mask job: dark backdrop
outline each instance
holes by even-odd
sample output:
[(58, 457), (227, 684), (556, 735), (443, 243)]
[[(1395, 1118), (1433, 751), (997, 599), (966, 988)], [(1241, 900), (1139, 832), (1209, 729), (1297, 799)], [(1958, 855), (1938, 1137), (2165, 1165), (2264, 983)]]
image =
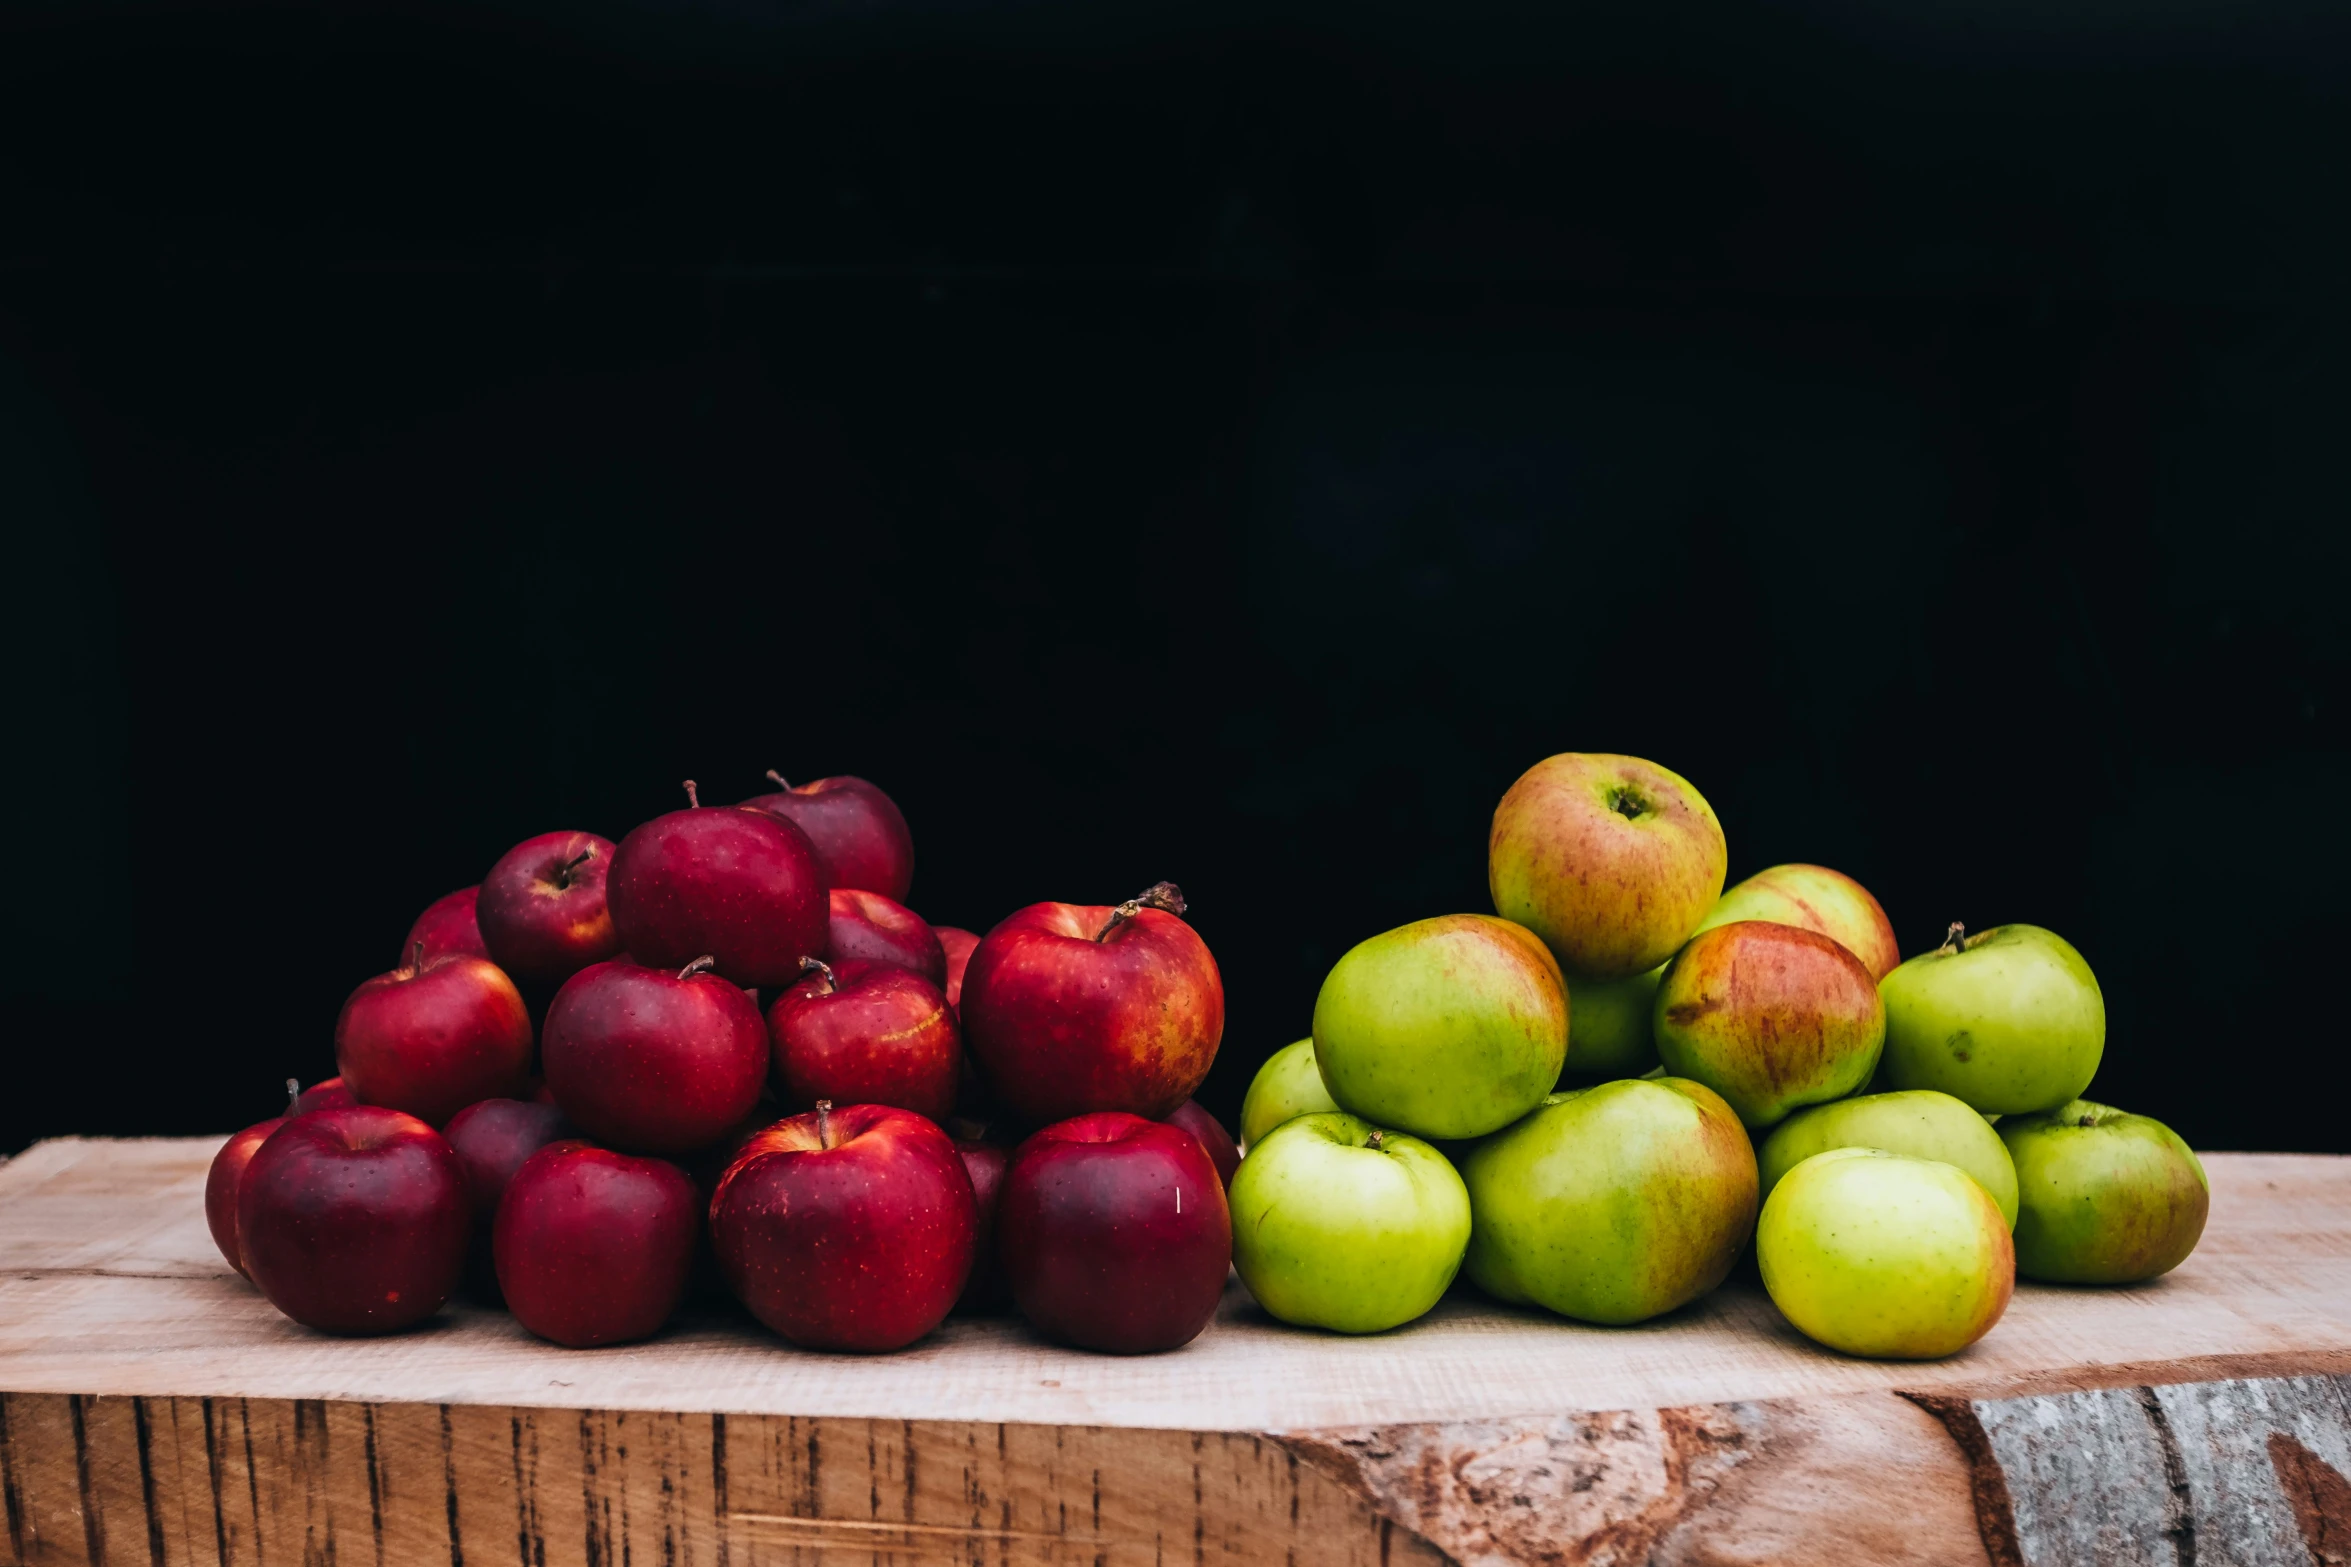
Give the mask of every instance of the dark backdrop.
[(974, 928), (1042, 897), (1105, 902), (1173, 877), (1226, 971), (1231, 1027), (1206, 1099), (1229, 1117), (1257, 1060), (1304, 1030), (1321, 973), (1353, 940), (1415, 916), (1482, 907), (1485, 822), (1516, 773), (1558, 749), (1625, 749), (1683, 771), (1727, 823), (1734, 877), (1791, 857), (1835, 863), (1874, 887), (1914, 951), (1954, 920), (2049, 924), (2088, 953), (2113, 1015), (2099, 1096), (2165, 1116), (2201, 1146), (2351, 1149), (2324, 1085), (2342, 1051), (2346, 757), (2346, 75), (2342, 8), (2277, 0), (1578, 8), (890, 4), (124, 6), (14, 5), (0, 43), (0, 507), (6, 524), (9, 843), (0, 1150), (58, 1132), (218, 1131), (271, 1112), (282, 1076), (325, 1076), (340, 998), (391, 961), (410, 916), (528, 833), (579, 825), (617, 836), (696, 779), (716, 798), (756, 792), (763, 768), (875, 778), (915, 825), (920, 910)]

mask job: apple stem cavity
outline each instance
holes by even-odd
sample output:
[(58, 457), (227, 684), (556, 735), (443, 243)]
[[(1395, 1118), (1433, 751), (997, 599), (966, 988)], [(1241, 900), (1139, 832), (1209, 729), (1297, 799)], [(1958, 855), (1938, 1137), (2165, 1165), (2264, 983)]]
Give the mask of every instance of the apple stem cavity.
[(802, 957), (801, 968), (803, 974), (820, 974), (825, 988), (823, 993), (829, 995), (837, 991), (837, 981), (833, 969), (823, 961), (814, 957)]
[(699, 809), (698, 791), (696, 781), (691, 779), (683, 780), (682, 786), (687, 795), (689, 802), (689, 808)]
[(1956, 954), (1965, 950), (1966, 927), (1960, 922), (1953, 922), (1949, 925), (1943, 944), (1935, 950), (1939, 954)]
[(677, 979), (683, 981), (715, 970), (715, 956), (705, 954), (691, 961), (678, 972)]
[(1628, 820), (1636, 819), (1648, 810), (1648, 801), (1631, 788), (1621, 786), (1609, 792), (1608, 804), (1610, 808)]
[(571, 884), (572, 874), (578, 867), (594, 857), (594, 851), (592, 846), (558, 867), (554, 879), (555, 886), (560, 890), (568, 889)]
[(1369, 1133), (1364, 1147), (1376, 1152), (1384, 1150), (1384, 1134), (1382, 1130), (1375, 1128)]
[(1147, 907), (1179, 916), (1185, 913), (1187, 905), (1178, 887), (1173, 882), (1161, 881), (1114, 908), (1110, 918), (1094, 938), (1098, 943), (1103, 941), (1122, 925), (1134, 919)]
[(829, 1099), (819, 1099), (815, 1106), (818, 1119), (818, 1128), (820, 1148), (827, 1150), (832, 1148), (830, 1120), (833, 1104)]
[(787, 779), (776, 770), (771, 768), (766, 770), (765, 776), (777, 785), (780, 790), (790, 792), (792, 788)]

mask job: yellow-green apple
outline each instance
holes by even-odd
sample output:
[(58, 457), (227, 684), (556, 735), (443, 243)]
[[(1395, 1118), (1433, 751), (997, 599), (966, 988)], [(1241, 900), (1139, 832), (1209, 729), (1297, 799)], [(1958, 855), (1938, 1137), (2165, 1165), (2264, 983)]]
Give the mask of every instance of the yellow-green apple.
[(1653, 1025), (1654, 998), (1667, 966), (1661, 966), (1621, 980), (1601, 981), (1569, 977), (1570, 1029), (1565, 1071), (1569, 1078), (1589, 1081), (1642, 1076), (1659, 1065)]
[(1952, 1355), (1976, 1341), (1999, 1320), (2014, 1290), (2015, 1258), (2009, 1227), (1992, 1195), (1956, 1165), (1864, 1148), (1839, 1148), (1817, 1154), (1788, 1170), (1765, 1203), (1756, 1233), (1758, 1260), (1767, 1291), (1786, 1318), (1810, 1338), (1845, 1353), (1876, 1358), (1927, 1359)]
[(1538, 762), (1514, 783), (1495, 811), (1489, 841), (1489, 887), (1497, 913), (1536, 932), (1570, 975), (1601, 980), (1628, 978), (1663, 963), (1681, 946), (1722, 891), (1727, 863), (1725, 836), (1711, 807), (1687, 781), (1654, 763), (1618, 755), (1567, 753)]
[(1816, 1154), (1840, 1147), (1876, 1148), (1910, 1157), (1937, 1160), (1959, 1167), (1986, 1188), (2012, 1229), (2018, 1220), (2018, 1172), (2000, 1136), (1984, 1117), (1949, 1095), (1929, 1090), (1911, 1090), (1864, 1095), (1799, 1110), (1775, 1127), (1758, 1150), (1761, 1181), (1766, 1198), (1786, 1172)]
[(1311, 1036), (1275, 1051), (1259, 1069), (1243, 1099), (1240, 1119), (1241, 1147), (1245, 1151), (1254, 1147), (1279, 1125), (1303, 1115), (1334, 1112), (1338, 1109), (1322, 1079), (1314, 1054)]
[(1376, 1124), (1427, 1137), (1457, 1139), (1480, 1136), (1509, 1124), (1541, 1102), (1557, 1080), (1568, 1042), (1568, 1003), (1559, 967), (1541, 941), (1523, 927), (1488, 915), (1454, 915), (1422, 920), (1365, 940), (1341, 957), (1320, 988), (1313, 1017), (1313, 1054), (1326, 1087), (1337, 1105)]
[(1700, 1082), (1669, 1078), (1620, 1080), (1550, 1095), (1536, 1112), (1471, 1147), (1460, 1165), (1474, 1218), (1464, 1264), (1473, 1283), (1505, 1302), (1538, 1304), (1563, 1315), (1605, 1324), (1635, 1323), (1683, 1305), (1720, 1285), (1754, 1228), (1758, 1198), (1757, 1165), (1750, 1140), (1728, 1103)]
[(2201, 1163), (2186, 1143), (2161, 1121), (2077, 1099), (2053, 1111), (2003, 1119), (1997, 1131), (2015, 1163), (2021, 1199), (2015, 1231), (2017, 1270), (2029, 1278), (2058, 1283), (2117, 1284), (2138, 1282), (2168, 1272), (2191, 1254), (2203, 1231), (2209, 1209), (2209, 1186)]
[(1419, 1318), (1438, 1301), (1457, 1273), (1471, 1229), (1470, 1199), (1458, 1173), (1428, 1142), (1340, 1113), (1302, 1115), (1279, 1126), (1245, 1160), (1230, 1189), (1235, 1267), (1252, 1294), (1267, 1311), (1283, 1321), (1351, 1333), (1381, 1332)]
[(1885, 1010), (1873, 978), (1855, 955), (1832, 939), (1806, 929), (1762, 921), (1742, 921), (1701, 933), (1677, 954), (1658, 989), (1652, 1014), (1658, 1052), (1667, 1072), (1706, 1083), (1731, 1103), (1750, 1130), (1767, 1128), (1802, 1106), (1841, 1098), (1864, 1086), (1875, 1068), (1885, 1036)]
[(2102, 994), (2088, 965), (2069, 943), (2046, 929), (2021, 923), (1994, 927), (1971, 936), (1954, 923), (1943, 946), (1906, 962), (1884, 977), (1880, 987), (1886, 1010), (1885, 1083), (1894, 1089), (1927, 1088), (1948, 1092), (1986, 1114), (2027, 1114), (2056, 1108), (2076, 1098), (2089, 1085), (2102, 1057), (2106, 1023)]
[(1725, 892), (1697, 926), (1698, 932), (1742, 920), (1763, 920), (1812, 930), (1843, 944), (1859, 958), (1875, 979), (1881, 979), (1902, 961), (1895, 934), (1880, 904), (1860, 883), (1835, 870), (1808, 864), (1783, 864), (1755, 874)]

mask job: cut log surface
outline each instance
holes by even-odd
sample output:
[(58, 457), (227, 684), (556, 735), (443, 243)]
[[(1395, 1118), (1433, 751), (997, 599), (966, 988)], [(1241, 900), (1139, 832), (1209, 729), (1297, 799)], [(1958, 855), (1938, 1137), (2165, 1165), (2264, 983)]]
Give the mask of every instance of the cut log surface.
[(704, 1311), (651, 1343), (579, 1354), (538, 1343), (502, 1314), (455, 1306), (422, 1330), (384, 1340), (327, 1339), (280, 1318), (216, 1256), (200, 1208), (214, 1140), (44, 1143), (0, 1169), (0, 1487), (14, 1559), (27, 1562), (762, 1563), (771, 1561), (1800, 1562), (2346, 1562), (2351, 1550), (2351, 1159), (2212, 1155), (2213, 1213), (2202, 1248), (2167, 1279), (2128, 1291), (2020, 1287), (2005, 1321), (1968, 1353), (1934, 1364), (1873, 1363), (1832, 1355), (1793, 1334), (1750, 1279), (1639, 1329), (1592, 1329), (1458, 1295), (1410, 1330), (1357, 1341), (1288, 1329), (1265, 1318), (1235, 1284), (1210, 1332), (1177, 1354), (1119, 1359), (1057, 1349), (1008, 1320), (957, 1320), (910, 1352), (874, 1358), (798, 1353), (729, 1311)]

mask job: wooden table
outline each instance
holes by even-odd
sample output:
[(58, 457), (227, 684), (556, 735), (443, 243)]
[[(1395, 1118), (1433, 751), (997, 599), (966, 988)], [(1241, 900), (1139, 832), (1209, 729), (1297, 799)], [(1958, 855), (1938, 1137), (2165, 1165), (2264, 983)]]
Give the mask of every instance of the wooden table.
[(200, 1212), (212, 1140), (46, 1142), (0, 1169), (0, 1458), (10, 1550), (23, 1563), (517, 1563), (524, 1567), (743, 1567), (770, 1562), (1371, 1563), (2341, 1563), (2351, 1552), (2351, 1159), (2213, 1155), (2214, 1211), (2202, 1250), (2166, 1280), (2120, 1292), (2023, 1287), (1996, 1332), (1961, 1357), (1928, 1365), (1852, 1361), (1796, 1337), (1750, 1281), (1663, 1321), (1624, 1331), (1582, 1327), (1460, 1296), (1408, 1331), (1355, 1341), (1276, 1326), (1235, 1285), (1211, 1331), (1174, 1355), (1111, 1359), (1052, 1348), (1008, 1320), (957, 1320), (913, 1351), (875, 1359), (798, 1353), (736, 1316), (710, 1312), (650, 1344), (581, 1353), (541, 1345), (500, 1314), (455, 1307), (424, 1329), (387, 1340), (328, 1339), (283, 1320), (217, 1259)]

